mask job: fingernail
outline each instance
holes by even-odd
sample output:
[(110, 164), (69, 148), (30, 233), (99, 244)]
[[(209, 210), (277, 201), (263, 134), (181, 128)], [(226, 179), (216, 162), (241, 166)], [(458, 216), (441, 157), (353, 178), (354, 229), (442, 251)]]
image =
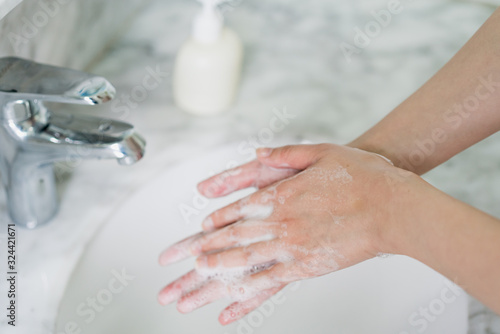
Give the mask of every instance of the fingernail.
[(186, 250), (177, 246), (172, 246), (166, 250), (160, 255), (159, 260), (160, 265), (165, 266), (178, 262), (190, 256), (191, 255), (186, 252)]
[(174, 263), (177, 261), (177, 257), (173, 256), (170, 254), (166, 252), (165, 252), (161, 254), (159, 258), (159, 264), (162, 266), (166, 266)]
[(208, 231), (210, 231), (214, 229), (214, 223), (211, 217), (207, 217), (207, 218), (203, 220), (202, 225), (203, 230)]
[(198, 308), (195, 302), (184, 300), (182, 300), (178, 302), (177, 306), (177, 310), (181, 313), (186, 314), (191, 312)]
[(174, 262), (175, 262), (173, 258), (168, 254), (165, 252), (161, 254), (159, 258), (159, 264), (162, 266), (166, 266)]
[(215, 187), (217, 187), (212, 183), (205, 183), (208, 181), (203, 181), (205, 182), (200, 183), (197, 187), (198, 192), (202, 195), (210, 198), (215, 196), (216, 195), (216, 191)]
[(160, 294), (158, 296), (158, 300), (161, 305), (167, 305), (173, 302), (179, 298), (181, 296), (178, 294), (172, 292), (174, 291), (171, 290), (167, 292), (160, 292)]
[(222, 325), (227, 325), (235, 321), (236, 316), (236, 312), (227, 310), (222, 312), (219, 318), (219, 320)]
[(257, 150), (257, 154), (258, 156), (263, 158), (271, 156), (272, 150), (271, 148), (260, 148), (258, 149)]

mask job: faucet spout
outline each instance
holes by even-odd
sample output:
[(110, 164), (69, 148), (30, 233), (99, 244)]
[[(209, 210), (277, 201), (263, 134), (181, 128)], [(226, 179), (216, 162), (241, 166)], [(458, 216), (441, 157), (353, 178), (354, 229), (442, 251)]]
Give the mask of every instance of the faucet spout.
[(119, 144), (122, 155), (117, 160), (120, 165), (128, 166), (134, 164), (144, 157), (145, 149), (146, 142), (143, 137), (136, 133), (134, 133)]
[(143, 137), (136, 132), (133, 126), (127, 123), (115, 120), (84, 116), (78, 116), (61, 113), (52, 112), (50, 123), (43, 131), (42, 137), (46, 138), (47, 151), (46, 160), (51, 161), (57, 161), (64, 160), (68, 158), (75, 159), (116, 159), (120, 165), (130, 165), (135, 163), (144, 157), (146, 143)]
[(111, 100), (115, 94), (115, 89), (106, 79), (82, 72), (35, 63), (27, 60), (9, 57), (0, 59), (0, 173), (7, 195), (9, 213), (11, 218), (16, 224), (29, 228), (34, 228), (50, 221), (57, 212), (59, 204), (53, 167), (54, 162), (67, 160), (94, 159), (116, 159), (120, 165), (130, 165), (140, 160), (144, 155), (146, 143), (130, 124), (116, 120), (51, 111), (46, 108), (44, 101), (79, 104), (99, 104)]

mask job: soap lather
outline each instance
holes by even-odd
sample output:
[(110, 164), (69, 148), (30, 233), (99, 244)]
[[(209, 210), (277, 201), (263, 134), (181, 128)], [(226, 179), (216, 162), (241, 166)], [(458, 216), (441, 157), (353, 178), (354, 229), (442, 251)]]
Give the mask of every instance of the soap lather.
[(227, 110), (233, 104), (237, 91), (240, 79), (243, 54), (243, 49), (241, 41), (234, 31), (224, 26), (223, 18), (218, 7), (222, 0), (199, 0), (203, 5), (203, 9), (196, 17), (193, 23), (191, 36), (182, 46), (177, 56), (173, 78), (173, 89), (174, 99), (178, 107), (187, 112), (198, 115), (214, 115)]

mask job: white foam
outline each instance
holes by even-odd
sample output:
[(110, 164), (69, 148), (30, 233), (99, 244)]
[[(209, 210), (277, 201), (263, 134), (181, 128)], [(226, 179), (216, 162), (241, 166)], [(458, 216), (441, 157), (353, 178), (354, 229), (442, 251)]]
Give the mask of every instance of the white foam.
[[(211, 282), (215, 281), (221, 283), (226, 288), (224, 292), (224, 297), (228, 298), (234, 301), (243, 301), (251, 299), (260, 293), (263, 289), (262, 284), (254, 283), (256, 284), (250, 284), (244, 279), (249, 276), (268, 269), (273, 266), (276, 262), (269, 262), (258, 265), (227, 268), (223, 267), (211, 268), (200, 268), (196, 269), (198, 274), (202, 276), (206, 281)], [(278, 285), (277, 283), (269, 282), (265, 283), (266, 287), (271, 286)]]
[(250, 205), (245, 205), (241, 207), (240, 211), (240, 215), (245, 219), (249, 220), (250, 219), (256, 219), (261, 220), (270, 217), (274, 210), (274, 209), (273, 205), (248, 204)]
[(276, 239), (275, 235), (271, 233), (268, 233), (261, 236), (256, 237), (252, 238), (238, 238), (238, 242), (235, 246), (242, 247), (248, 246), (256, 243), (270, 241)]

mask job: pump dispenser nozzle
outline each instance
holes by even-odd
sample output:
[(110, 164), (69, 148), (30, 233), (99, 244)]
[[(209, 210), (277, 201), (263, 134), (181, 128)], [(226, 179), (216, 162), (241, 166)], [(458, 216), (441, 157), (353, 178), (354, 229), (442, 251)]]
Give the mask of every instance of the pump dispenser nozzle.
[(202, 10), (196, 17), (193, 23), (193, 30), (192, 32), (193, 38), (203, 43), (211, 43), (217, 40), (219, 37), (223, 27), (223, 17), (219, 11), (218, 5), (222, 0), (198, 0), (203, 6)]
[(194, 19), (191, 36), (182, 46), (177, 55), (173, 76), (173, 95), (176, 105), (181, 109), (192, 114), (202, 116), (215, 115), (229, 109), (233, 103), (237, 92), (241, 73), (243, 54), (243, 47), (241, 41), (235, 32), (228, 27), (224, 27), (222, 14), (218, 6), (226, 0), (197, 0), (204, 6)]

